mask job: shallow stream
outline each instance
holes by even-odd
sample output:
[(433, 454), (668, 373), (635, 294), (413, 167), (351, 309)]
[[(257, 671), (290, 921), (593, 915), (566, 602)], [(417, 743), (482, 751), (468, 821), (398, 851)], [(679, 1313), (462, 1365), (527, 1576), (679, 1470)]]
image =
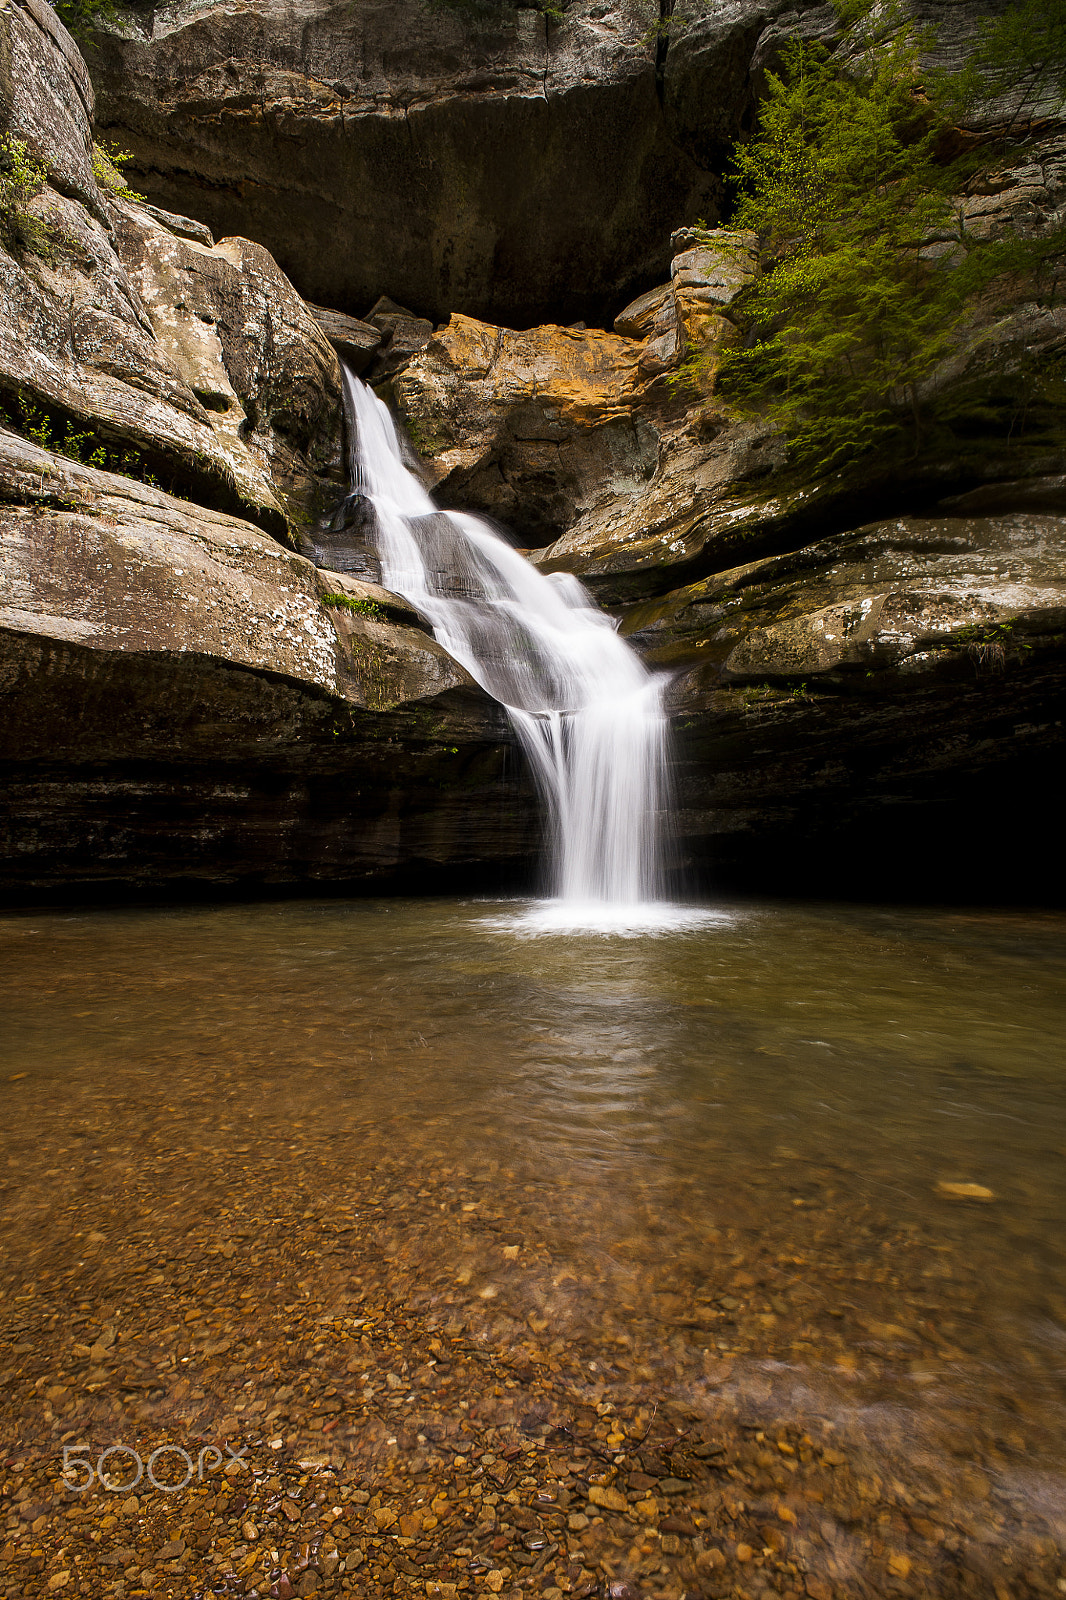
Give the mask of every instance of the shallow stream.
[[(3, 1272), (3, 1444), (13, 1504), (27, 1484), (52, 1521), (35, 1532), (12, 1511), (0, 1583), (41, 1582), (79, 1547), (85, 1576), (113, 1540), (72, 1540), (59, 1465), (62, 1443), (242, 1438), (277, 1472), (333, 1476), (394, 1499), (399, 1517), (450, 1481), (453, 1507), (472, 1506), (477, 1461), (515, 1459), (555, 1548), (547, 1557), (481, 1486), (477, 1513), (388, 1525), (337, 1516), (336, 1562), (304, 1588), (264, 1507), (253, 1538), (195, 1495), (143, 1495), (111, 1574), (131, 1593), (226, 1592), (328, 1592), (428, 1594), (425, 1578), (470, 1592), (581, 1593), (610, 1579), (648, 1595), (1056, 1594), (1066, 1591), (1066, 1073), (1066, 918), (1049, 914), (754, 904), (723, 907), (705, 926), (655, 937), (530, 936), (517, 903), (410, 899), (12, 915), (0, 920)], [(153, 1553), (188, 1515), (186, 1535), (175, 1575)], [(89, 1521), (119, 1504), (97, 1488), (74, 1508)]]

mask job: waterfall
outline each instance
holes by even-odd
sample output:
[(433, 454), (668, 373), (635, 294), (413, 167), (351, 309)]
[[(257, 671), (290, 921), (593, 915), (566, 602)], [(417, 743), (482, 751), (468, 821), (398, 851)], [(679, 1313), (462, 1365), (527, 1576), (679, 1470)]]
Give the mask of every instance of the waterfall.
[(383, 584), (409, 601), (432, 625), (435, 637), (506, 710), (530, 762), (548, 817), (552, 894), (565, 920), (582, 906), (593, 920), (605, 921), (660, 898), (662, 891), (660, 815), (665, 803), (666, 720), (662, 707), (662, 678), (649, 672), (572, 575), (542, 574), (478, 516), (437, 510), (424, 487), (404, 464), (394, 423), (386, 406), (351, 373), (344, 372), (351, 420), (351, 484), (373, 507)]

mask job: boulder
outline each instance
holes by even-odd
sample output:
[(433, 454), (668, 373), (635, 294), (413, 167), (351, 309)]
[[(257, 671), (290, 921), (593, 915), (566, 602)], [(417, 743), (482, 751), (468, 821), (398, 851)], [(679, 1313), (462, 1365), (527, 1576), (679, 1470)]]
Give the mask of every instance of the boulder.
[(329, 308), (309, 304), (308, 308), (339, 356), (356, 375), (363, 374), (384, 340), (380, 328)]
[(178, 236), (191, 239), (209, 249), (214, 248), (215, 240), (209, 228), (194, 219), (181, 215), (144, 203), (141, 207), (144, 213), (167, 230)]
[(429, 343), (433, 333), (432, 322), (399, 305), (386, 296), (381, 296), (367, 314), (366, 322), (378, 330), (380, 347), (369, 375), (371, 381), (375, 382), (400, 370)]
[[(675, 232), (670, 243), (677, 252), (672, 261), (670, 282), (646, 293), (624, 309), (614, 320), (615, 332), (644, 341), (638, 368), (642, 377), (650, 380), (677, 366), (690, 350), (711, 347), (720, 348), (735, 340), (736, 333), (724, 310), (755, 277), (757, 269), (757, 241), (754, 233), (715, 229), (685, 229)], [(708, 364), (700, 383), (705, 393), (713, 391), (714, 367)]]
[(263, 247), (244, 239), (225, 239), (210, 247), (172, 231), (137, 206), (123, 201), (115, 207), (115, 247), (150, 318), (160, 356), (185, 381), (206, 412), (215, 437), (248, 504), (271, 497), (289, 524), (302, 525), (320, 510), (320, 480), (340, 478), (340, 377), (336, 356), (319, 323)]

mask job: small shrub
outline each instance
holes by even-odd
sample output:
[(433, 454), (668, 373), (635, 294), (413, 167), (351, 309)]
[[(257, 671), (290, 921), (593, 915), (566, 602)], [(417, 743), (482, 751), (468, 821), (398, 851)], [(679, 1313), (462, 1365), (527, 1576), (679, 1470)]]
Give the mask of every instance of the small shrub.
[(365, 598), (354, 598), (344, 594), (337, 593), (323, 596), (321, 601), (322, 605), (327, 607), (347, 610), (367, 617), (378, 618), (384, 618), (383, 608), (375, 602)]
[(0, 421), (46, 450), (101, 470), (132, 478), (154, 488), (163, 488), (158, 479), (148, 470), (143, 456), (135, 450), (118, 449), (101, 442), (93, 431), (79, 431), (76, 423), (69, 419), (62, 421), (32, 400), (20, 389), (15, 404), (0, 405)]
[(143, 203), (146, 197), (126, 184), (119, 168), (134, 159), (132, 153), (114, 144), (94, 144), (92, 154), (92, 170), (98, 184), (120, 198)]
[(977, 671), (1003, 672), (1009, 655), (1020, 654), (1033, 649), (1030, 644), (1016, 635), (1019, 619), (1013, 618), (996, 623), (964, 627), (945, 641), (949, 649), (967, 653)]
[(29, 209), (30, 202), (43, 191), (47, 182), (47, 170), (33, 159), (25, 143), (11, 135), (0, 136), (0, 243), (12, 254), (18, 256), (33, 253), (50, 260), (54, 249), (53, 228)]

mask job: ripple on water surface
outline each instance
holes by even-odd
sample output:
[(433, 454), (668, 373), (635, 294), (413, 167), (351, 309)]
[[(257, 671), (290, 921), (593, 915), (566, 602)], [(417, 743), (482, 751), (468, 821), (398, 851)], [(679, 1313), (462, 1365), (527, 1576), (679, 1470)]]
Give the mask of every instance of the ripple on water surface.
[[(675, 1444), (673, 1483), (658, 1510), (558, 1531), (578, 1572), (634, 1574), (650, 1595), (729, 1584), (811, 1594), (1056, 1594), (1063, 1570), (1066, 1437), (1066, 1118), (1061, 1047), (1066, 971), (1066, 921), (1054, 916), (756, 905), (717, 908), (651, 939), (528, 925), (551, 907), (412, 899), (9, 917), (0, 921), (0, 1072), (9, 1108), (0, 1135), (4, 1308), (17, 1376), (0, 1401), (8, 1445), (41, 1454), (88, 1429), (122, 1430), (277, 1428), (298, 1456), (329, 1438), (366, 1472), (449, 1449), (540, 1450), (529, 1474), (569, 1472), (558, 1450), (644, 1495)], [(451, 1382), (423, 1383), (431, 1342), (454, 1345)], [(494, 1531), (484, 1550), (521, 1578)], [(79, 1355), (107, 1324), (117, 1339)]]

